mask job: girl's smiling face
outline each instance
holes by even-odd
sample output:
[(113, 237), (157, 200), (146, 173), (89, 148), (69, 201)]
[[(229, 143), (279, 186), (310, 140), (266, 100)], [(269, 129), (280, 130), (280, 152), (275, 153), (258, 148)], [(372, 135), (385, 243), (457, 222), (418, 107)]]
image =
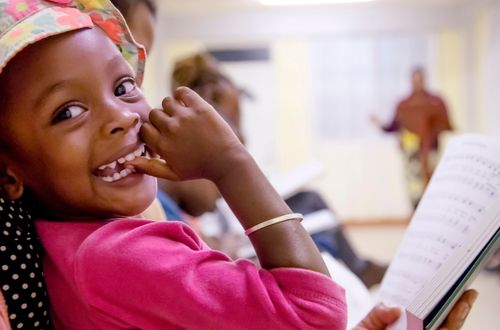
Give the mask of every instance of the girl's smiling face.
[(63, 34), (40, 41), (24, 50), (11, 61), (0, 76), (3, 98), (0, 113), (0, 136), (7, 141), (8, 150), (0, 151), (0, 159), (11, 173), (31, 192), (46, 214), (54, 219), (86, 219), (136, 215), (143, 211), (152, 201), (156, 193), (156, 178), (131, 172), (121, 163), (145, 152), (139, 137), (140, 124), (147, 119), (150, 108), (135, 81), (133, 70), (120, 54), (115, 44), (98, 27)]

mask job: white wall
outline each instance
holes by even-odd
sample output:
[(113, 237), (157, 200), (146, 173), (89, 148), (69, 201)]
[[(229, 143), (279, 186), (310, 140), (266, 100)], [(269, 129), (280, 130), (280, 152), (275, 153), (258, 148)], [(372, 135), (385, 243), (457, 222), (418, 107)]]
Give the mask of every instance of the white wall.
[(500, 0), (492, 3), (490, 9), (491, 13), (490, 28), (490, 33), (489, 48), (486, 53), (486, 70), (487, 74), (486, 79), (486, 108), (489, 125), (488, 130), (489, 133), (500, 137), (500, 131), (499, 127), (500, 121), (500, 66), (499, 62), (500, 58)]
[(343, 5), (334, 5), (284, 8), (280, 7), (248, 9), (244, 11), (234, 10), (230, 12), (197, 14), (190, 16), (165, 16), (160, 23), (160, 29), (163, 37), (171, 40), (178, 39), (195, 39), (211, 44), (262, 42), (286, 38), (303, 38), (339, 34), (371, 33), (385, 31), (434, 31), (454, 23), (457, 18), (453, 7), (439, 7), (427, 5), (412, 5), (345, 4)]

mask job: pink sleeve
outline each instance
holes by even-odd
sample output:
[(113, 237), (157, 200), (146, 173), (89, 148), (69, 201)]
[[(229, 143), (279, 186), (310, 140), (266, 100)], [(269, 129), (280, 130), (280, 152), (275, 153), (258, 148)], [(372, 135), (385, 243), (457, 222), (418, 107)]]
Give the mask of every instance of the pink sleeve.
[(176, 223), (155, 223), (132, 228), (123, 220), (114, 224), (103, 227), (84, 243), (78, 253), (75, 274), (80, 291), (86, 301), (100, 316), (122, 324), (145, 329), (186, 328), (229, 329), (345, 329), (347, 314), (343, 289), (326, 276), (311, 271), (283, 268), (268, 271), (259, 269), (248, 260), (232, 261), (222, 253), (208, 249), (189, 227)]

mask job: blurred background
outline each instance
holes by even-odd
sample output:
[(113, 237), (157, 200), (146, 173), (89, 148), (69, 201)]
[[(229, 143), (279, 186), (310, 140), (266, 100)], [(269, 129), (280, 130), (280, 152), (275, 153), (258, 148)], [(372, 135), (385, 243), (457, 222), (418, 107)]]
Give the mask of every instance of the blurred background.
[(159, 0), (158, 32), (148, 66), (145, 89), (152, 104), (158, 106), (165, 95), (170, 94), (169, 79), (173, 63), (180, 58), (201, 50), (210, 51), (221, 61), (228, 75), (252, 96), (243, 100), (243, 124), (248, 146), (260, 164), (269, 172), (284, 171), (312, 159), (321, 161), (325, 169), (321, 178), (313, 183), (332, 203), (342, 219), (347, 222), (374, 222), (404, 221), (413, 211), (407, 197), (397, 136), (380, 133), (369, 121), (370, 114), (375, 114), (384, 122), (390, 121), (398, 101), (410, 92), (410, 70), (417, 65), (426, 69), (429, 89), (445, 98), (455, 133), (470, 131), (500, 135), (497, 124), (500, 120), (500, 65), (500, 0), (382, 0), (311, 5), (267, 6), (256, 0)]
[[(447, 105), (454, 131), (440, 136), (442, 147), (452, 135), (467, 132), (477, 132), (499, 137), (500, 108), (500, 0), (417, 0), (323, 1), (319, 4), (304, 0), (302, 4), (264, 4), (257, 0), (157, 0), (159, 11), (155, 44), (149, 59), (144, 89), (152, 105), (159, 106), (163, 97), (170, 94), (170, 74), (176, 60), (200, 51), (208, 51), (221, 62), (224, 70), (248, 96), (242, 99), (243, 128), (248, 148), (267, 173), (283, 173), (311, 160), (318, 161), (323, 165), (322, 175), (308, 184), (322, 193), (346, 227), (349, 237), (361, 254), (386, 262), (390, 261), (397, 248), (413, 209), (407, 194), (403, 161), (397, 135), (384, 134), (369, 121), (370, 115), (376, 115), (384, 123), (390, 122), (398, 102), (410, 93), (410, 71), (417, 66), (425, 68), (429, 90), (441, 96)], [(480, 297), (464, 329), (500, 329), (498, 306), (500, 294), (500, 279), (498, 274), (482, 273), (474, 285), (480, 292)]]

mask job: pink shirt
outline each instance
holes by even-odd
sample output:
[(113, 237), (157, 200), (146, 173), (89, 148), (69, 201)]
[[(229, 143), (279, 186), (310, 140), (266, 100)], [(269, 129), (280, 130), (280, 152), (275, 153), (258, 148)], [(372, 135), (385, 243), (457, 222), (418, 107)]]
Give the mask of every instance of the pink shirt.
[(285, 268), (269, 270), (258, 269), (252, 262), (245, 260), (233, 261), (222, 253), (208, 248), (190, 228), (178, 222), (151, 222), (143, 220), (123, 219), (103, 222), (51, 222), (40, 220), (35, 223), (45, 251), (44, 267), (54, 323), (56, 329), (289, 329), (345, 329), (347, 315), (344, 290), (325, 275), (306, 270)]

